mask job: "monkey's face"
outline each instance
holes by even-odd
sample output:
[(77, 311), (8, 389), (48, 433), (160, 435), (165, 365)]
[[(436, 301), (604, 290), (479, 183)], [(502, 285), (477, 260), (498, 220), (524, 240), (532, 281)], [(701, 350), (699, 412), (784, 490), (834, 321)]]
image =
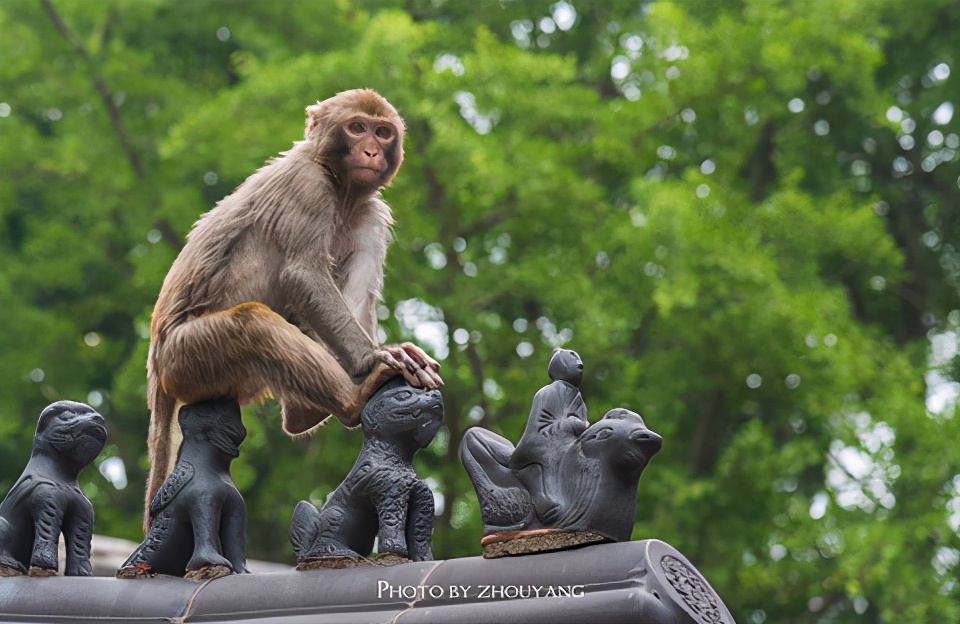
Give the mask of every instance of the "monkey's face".
[(342, 139), (345, 144), (345, 154), (343, 165), (344, 172), (351, 184), (363, 189), (377, 189), (389, 183), (399, 167), (398, 130), (394, 124), (384, 119), (364, 116), (355, 116), (342, 123)]
[(390, 183), (403, 161), (404, 122), (393, 106), (377, 93), (367, 88), (346, 91), (306, 108), (307, 117), (305, 139), (316, 144), (324, 165), (334, 171), (338, 185), (349, 194), (357, 193), (362, 194), (371, 193)]

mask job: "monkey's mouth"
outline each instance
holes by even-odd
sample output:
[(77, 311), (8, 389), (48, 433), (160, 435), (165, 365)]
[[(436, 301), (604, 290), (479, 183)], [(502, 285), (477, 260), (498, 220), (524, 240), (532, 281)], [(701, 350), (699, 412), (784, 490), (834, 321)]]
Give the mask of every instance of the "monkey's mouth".
[(376, 182), (380, 180), (383, 174), (383, 169), (365, 166), (355, 166), (351, 172), (351, 177), (356, 181), (361, 183), (368, 182)]
[(360, 172), (367, 171), (372, 173), (377, 176), (381, 175), (383, 173), (383, 169), (374, 167), (366, 166), (357, 166), (353, 168), (353, 172)]

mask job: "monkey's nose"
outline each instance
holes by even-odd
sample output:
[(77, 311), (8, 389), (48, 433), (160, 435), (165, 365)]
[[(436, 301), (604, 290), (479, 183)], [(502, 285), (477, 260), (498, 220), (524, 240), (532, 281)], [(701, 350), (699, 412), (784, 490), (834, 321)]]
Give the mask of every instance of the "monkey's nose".
[(368, 157), (373, 158), (377, 156), (379, 152), (375, 151), (364, 150), (364, 155), (365, 153)]

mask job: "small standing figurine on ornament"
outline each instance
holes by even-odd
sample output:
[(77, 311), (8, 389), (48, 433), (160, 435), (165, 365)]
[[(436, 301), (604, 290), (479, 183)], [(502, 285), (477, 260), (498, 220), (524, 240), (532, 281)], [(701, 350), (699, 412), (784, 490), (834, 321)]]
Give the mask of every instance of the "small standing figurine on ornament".
[(107, 436), (103, 417), (88, 405), (70, 401), (58, 401), (45, 408), (40, 415), (30, 459), (20, 477), (0, 505), (0, 577), (25, 575), (34, 576), (55, 576), (58, 569), (58, 542), (62, 531), (66, 547), (65, 576), (89, 576), (92, 570), (90, 560), (94, 513), (92, 505), (79, 488), (77, 478), (80, 472), (95, 459), (103, 449)]
[(434, 520), (433, 493), (424, 481), (418, 477), (412, 465), (414, 454), (429, 444), (440, 428), (443, 415), (443, 400), (439, 391), (412, 387), (401, 377), (395, 377), (382, 386), (370, 399), (361, 414), (364, 441), (357, 459), (347, 476), (319, 509), (309, 501), (300, 501), (294, 512), (291, 525), (291, 540), (297, 552), (298, 569), (343, 568), (369, 564), (375, 538), (379, 538), (377, 565), (392, 565), (409, 561), (428, 561), (433, 559), (430, 543)]
[(247, 435), (242, 423), (239, 405), (235, 400), (225, 398), (194, 403), (180, 408), (178, 420), (184, 439), (174, 468), (153, 499), (149, 508), (150, 522), (145, 539), (117, 572), (117, 578), (147, 578), (159, 574), (184, 577), (197, 581), (209, 580), (233, 573), (246, 573), (245, 544), (246, 506), (230, 475), (230, 464), (239, 454), (239, 447)]

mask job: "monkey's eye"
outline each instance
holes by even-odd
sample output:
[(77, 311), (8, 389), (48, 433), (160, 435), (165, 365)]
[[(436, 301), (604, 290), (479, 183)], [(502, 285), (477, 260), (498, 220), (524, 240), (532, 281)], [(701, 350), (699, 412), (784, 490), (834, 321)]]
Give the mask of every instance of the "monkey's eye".
[(365, 132), (366, 128), (362, 123), (358, 121), (354, 121), (348, 125), (348, 129), (355, 134), (361, 134)]
[(388, 139), (392, 138), (394, 133), (393, 129), (388, 126), (381, 126), (376, 129), (376, 134), (378, 138), (384, 139)]
[(610, 428), (606, 428), (599, 431), (596, 436), (598, 440), (603, 440), (609, 438), (614, 434)]

